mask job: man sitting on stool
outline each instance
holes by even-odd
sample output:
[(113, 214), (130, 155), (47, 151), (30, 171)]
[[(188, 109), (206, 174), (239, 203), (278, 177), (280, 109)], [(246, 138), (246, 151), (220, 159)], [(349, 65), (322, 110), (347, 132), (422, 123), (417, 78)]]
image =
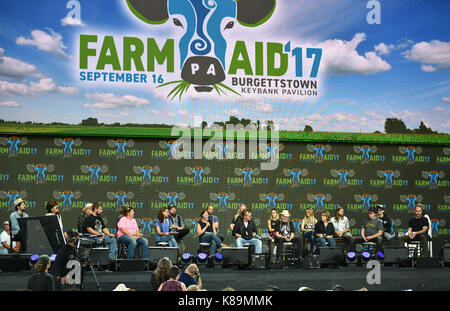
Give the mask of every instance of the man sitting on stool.
[(361, 236), (354, 238), (351, 246), (351, 250), (355, 252), (355, 245), (359, 243), (371, 242), (376, 243), (376, 248), (377, 252), (382, 250), (383, 246), (382, 245), (383, 223), (377, 216), (378, 211), (376, 207), (371, 207), (368, 211), (368, 217), (365, 222), (361, 230)]
[(430, 225), (427, 218), (424, 217), (423, 213), (424, 209), (422, 204), (418, 203), (415, 208), (415, 216), (409, 222), (408, 234), (400, 237), (399, 239), (401, 243), (409, 243), (412, 241), (420, 241), (422, 245), (424, 253), (424, 256), (428, 257), (428, 226)]
[(295, 236), (295, 228), (292, 221), (289, 220), (290, 214), (288, 210), (283, 210), (280, 214), (281, 220), (277, 223), (275, 231), (277, 233), (275, 234), (276, 238), (275, 240), (277, 247), (277, 257), (279, 260), (282, 250), (282, 246), (284, 242), (290, 242), (296, 245), (295, 252), (295, 257), (299, 259), (299, 255), (303, 255), (303, 239)]
[(242, 213), (242, 218), (237, 221), (233, 229), (232, 235), (236, 237), (236, 247), (243, 247), (244, 243), (249, 243), (255, 247), (255, 254), (262, 254), (262, 243), (260, 239), (256, 238), (257, 232), (256, 224), (252, 220), (252, 214), (250, 210), (246, 209)]

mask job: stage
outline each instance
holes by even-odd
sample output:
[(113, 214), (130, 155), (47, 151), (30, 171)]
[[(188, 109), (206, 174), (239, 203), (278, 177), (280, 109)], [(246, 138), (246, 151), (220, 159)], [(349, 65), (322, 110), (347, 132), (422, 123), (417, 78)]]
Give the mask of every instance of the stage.
[[(367, 274), (371, 271), (363, 266), (350, 266), (346, 267), (313, 269), (300, 269), (296, 268), (263, 270), (237, 270), (229, 268), (200, 268), (204, 288), (209, 291), (220, 291), (228, 286), (238, 291), (262, 291), (271, 286), (276, 286), (282, 291), (297, 291), (299, 287), (305, 286), (321, 291), (330, 289), (337, 284), (343, 286), (345, 290), (356, 290), (364, 287), (371, 291), (398, 291), (409, 289), (416, 291), (448, 291), (450, 287), (450, 268), (398, 268), (381, 266), (381, 284), (368, 285), (367, 280)], [(95, 271), (96, 276), (103, 291), (111, 291), (120, 283), (124, 283), (128, 288), (132, 288), (138, 291), (150, 291), (151, 271), (129, 272), (117, 272)], [(25, 271), (21, 272), (0, 272), (0, 291), (15, 291), (26, 288), (28, 279), (35, 271)], [(86, 272), (83, 291), (98, 291), (97, 283), (92, 272)]]

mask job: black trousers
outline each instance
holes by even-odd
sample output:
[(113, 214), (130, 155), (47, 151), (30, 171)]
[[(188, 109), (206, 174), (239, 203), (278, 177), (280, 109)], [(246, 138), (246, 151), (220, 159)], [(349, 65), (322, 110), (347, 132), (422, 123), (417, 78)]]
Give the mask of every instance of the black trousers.
[[(290, 242), (294, 244), (295, 248), (295, 257), (298, 258), (303, 255), (303, 238), (299, 237), (294, 237)], [(282, 249), (282, 245), (285, 240), (280, 238), (275, 238), (275, 242), (277, 246), (277, 257), (279, 258), (281, 254)]]
[(188, 233), (189, 235), (189, 229), (185, 228), (184, 229), (178, 230), (177, 229), (178, 233), (178, 234), (175, 235), (175, 238), (177, 242), (182, 240)]
[[(382, 236), (377, 237), (367, 241), (370, 242), (376, 243), (376, 251), (383, 251), (383, 246), (382, 242), (383, 240)], [(361, 244), (365, 242), (361, 235), (357, 237), (354, 237), (352, 242), (350, 248), (351, 251), (355, 251), (356, 247), (356, 244)]]

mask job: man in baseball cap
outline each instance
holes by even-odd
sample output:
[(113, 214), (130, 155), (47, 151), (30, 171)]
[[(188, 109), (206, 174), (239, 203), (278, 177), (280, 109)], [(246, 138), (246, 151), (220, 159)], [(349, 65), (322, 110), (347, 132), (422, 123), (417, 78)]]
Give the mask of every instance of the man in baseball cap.
[(372, 242), (376, 243), (376, 247), (377, 251), (382, 251), (383, 246), (382, 245), (383, 223), (378, 217), (377, 219), (378, 209), (372, 206), (368, 211), (368, 217), (365, 221), (364, 225), (361, 229), (361, 235), (354, 238), (351, 247), (351, 251), (355, 251), (355, 245), (359, 243)]

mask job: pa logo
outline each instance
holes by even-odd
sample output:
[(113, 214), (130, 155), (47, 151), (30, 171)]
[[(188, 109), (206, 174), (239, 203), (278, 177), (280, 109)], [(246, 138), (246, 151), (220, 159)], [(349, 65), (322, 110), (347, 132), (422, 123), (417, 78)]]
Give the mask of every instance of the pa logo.
[(260, 170), (258, 168), (254, 168), (246, 167), (242, 169), (240, 168), (235, 168), (235, 174), (238, 176), (243, 176), (243, 178), (244, 186), (248, 186), (252, 184), (253, 177), (258, 175), (260, 174)]
[(235, 198), (235, 194), (233, 193), (219, 192), (221, 193), (210, 193), (210, 199), (214, 201), (219, 201), (218, 207), (220, 210), (224, 210), (228, 207), (228, 203), (229, 201), (233, 201)]
[(64, 157), (72, 157), (74, 147), (79, 147), (82, 143), (81, 139), (65, 138), (63, 139), (59, 138), (55, 138), (54, 140), (54, 144), (59, 147), (63, 147)]
[(436, 189), (438, 186), (438, 178), (443, 178), (445, 175), (446, 174), (442, 171), (438, 172), (438, 171), (433, 170), (431, 171), (422, 171), (422, 177), (426, 179), (429, 179), (430, 183), (430, 189)]
[(420, 147), (416, 147), (412, 146), (404, 147), (400, 146), (399, 148), (399, 152), (402, 154), (406, 154), (407, 156), (407, 163), (410, 164), (414, 164), (415, 162), (415, 158), (416, 154), (420, 154), (422, 152), (422, 148)]
[(423, 196), (421, 195), (410, 194), (408, 195), (400, 195), (400, 198), (401, 202), (406, 203), (408, 204), (408, 208), (410, 212), (414, 210), (416, 206), (417, 203), (422, 202), (423, 198)]
[(363, 164), (369, 163), (370, 159), (370, 155), (371, 153), (375, 153), (377, 150), (377, 146), (363, 145), (361, 146), (354, 146), (353, 149), (355, 153), (362, 153), (361, 162)]
[(63, 191), (54, 191), (53, 193), (53, 197), (58, 200), (63, 200), (62, 207), (64, 209), (70, 209), (72, 206), (73, 200), (77, 200), (81, 197), (81, 193), (80, 191), (76, 191), (74, 192), (70, 190), (67, 190)]
[(362, 202), (362, 206), (364, 211), (367, 212), (370, 208), (372, 203), (376, 202), (378, 199), (378, 195), (374, 194), (372, 195), (368, 194), (364, 194), (360, 195), (359, 194), (355, 194), (354, 196), (354, 200), (359, 203)]
[(299, 185), (301, 176), (302, 177), (304, 177), (308, 175), (308, 170), (306, 169), (292, 168), (294, 169), (283, 169), (283, 174), (287, 177), (291, 177), (292, 185), (294, 187), (300, 186)]
[(144, 0), (127, 0), (128, 7), (135, 16), (144, 22), (150, 24), (163, 24), (170, 19), (174, 25), (183, 29), (184, 33), (179, 42), (181, 80), (171, 81), (159, 86), (176, 85), (168, 95), (174, 98), (178, 95), (180, 99), (192, 84), (197, 92), (210, 92), (214, 90), (220, 95), (227, 90), (238, 94), (223, 83), (226, 77), (225, 73), (227, 66), (225, 61), (227, 42), (222, 34), (234, 26), (235, 21), (246, 27), (255, 27), (267, 21), (273, 14), (275, 7), (275, 0), (261, 0), (257, 1), (249, 0), (156, 0), (152, 1)]
[(177, 207), (178, 203), (178, 200), (183, 200), (185, 199), (185, 195), (183, 192), (179, 193), (175, 192), (171, 192), (167, 193), (161, 192), (159, 195), (160, 199), (165, 201), (168, 200), (168, 206), (173, 205)]
[(377, 176), (381, 178), (384, 178), (385, 182), (385, 188), (387, 189), (391, 189), (393, 186), (393, 178), (396, 178), (400, 176), (400, 171), (397, 170), (395, 171), (388, 169), (386, 170), (377, 170)]
[(324, 152), (328, 152), (332, 149), (331, 145), (327, 144), (325, 145), (321, 144), (317, 144), (313, 145), (312, 144), (308, 144), (306, 147), (309, 152), (315, 152), (315, 162), (318, 163), (323, 161), (324, 157)]
[(200, 185), (203, 181), (203, 176), (206, 175), (210, 174), (211, 171), (209, 167), (206, 167), (204, 168), (200, 166), (197, 166), (193, 167), (185, 167), (185, 173), (188, 175), (194, 175), (194, 185)]
[(7, 191), (0, 191), (0, 198), (3, 199), (7, 199), (8, 208), (13, 208), (14, 202), (17, 198), (22, 197), (20, 198), (25, 199), (27, 196), (27, 192), (23, 190), (19, 192), (20, 191), (14, 190), (11, 190)]
[(115, 200), (115, 206), (118, 210), (119, 209), (124, 205), (126, 204), (126, 200), (130, 200), (134, 198), (134, 194), (133, 192), (117, 191), (115, 192), (107, 192), (107, 194), (106, 195), (109, 200)]
[(9, 156), (14, 157), (18, 156), (19, 150), (19, 146), (23, 146), (27, 144), (29, 140), (25, 137), (20, 138), (15, 136), (12, 137), (7, 138), (3, 137), (0, 137), (0, 144), (5, 145), (9, 145)]
[(48, 164), (38, 164), (34, 165), (29, 163), (26, 167), (27, 171), (31, 173), (35, 173), (36, 179), (36, 183), (40, 184), (45, 183), (47, 175), (47, 173), (51, 173), (55, 170), (55, 166), (52, 164), (46, 165)]
[(81, 171), (86, 174), (90, 173), (90, 184), (98, 184), (100, 179), (100, 173), (106, 173), (109, 169), (107, 165), (101, 165), (101, 166), (97, 164), (92, 164), (90, 165), (81, 165)]
[(343, 169), (335, 170), (337, 169), (332, 169), (330, 172), (333, 177), (338, 178), (339, 178), (339, 187), (342, 188), (346, 187), (348, 183), (348, 179), (349, 177), (353, 177), (355, 175), (355, 171), (353, 169), (347, 170), (348, 169)]
[(157, 174), (160, 172), (160, 168), (157, 166), (153, 167), (149, 165), (145, 165), (143, 166), (133, 166), (133, 172), (137, 174), (142, 174), (143, 176), (143, 184), (146, 185), (150, 184), (152, 180), (152, 174)]
[(332, 195), (331, 194), (327, 194), (319, 193), (317, 194), (307, 194), (307, 199), (311, 202), (315, 202), (315, 208), (316, 212), (320, 212), (325, 209), (324, 208), (325, 206), (324, 207), (325, 202), (329, 202), (332, 199)]
[(111, 140), (113, 139), (108, 139), (107, 141), (107, 145), (112, 148), (116, 148), (116, 158), (119, 159), (124, 159), (126, 154), (126, 148), (130, 148), (134, 146), (134, 142), (133, 140), (121, 139)]
[(285, 197), (283, 193), (277, 194), (273, 192), (267, 194), (261, 193), (259, 195), (259, 199), (262, 201), (267, 201), (268, 203), (267, 208), (269, 209), (273, 208), (277, 208), (278, 201), (283, 201)]

